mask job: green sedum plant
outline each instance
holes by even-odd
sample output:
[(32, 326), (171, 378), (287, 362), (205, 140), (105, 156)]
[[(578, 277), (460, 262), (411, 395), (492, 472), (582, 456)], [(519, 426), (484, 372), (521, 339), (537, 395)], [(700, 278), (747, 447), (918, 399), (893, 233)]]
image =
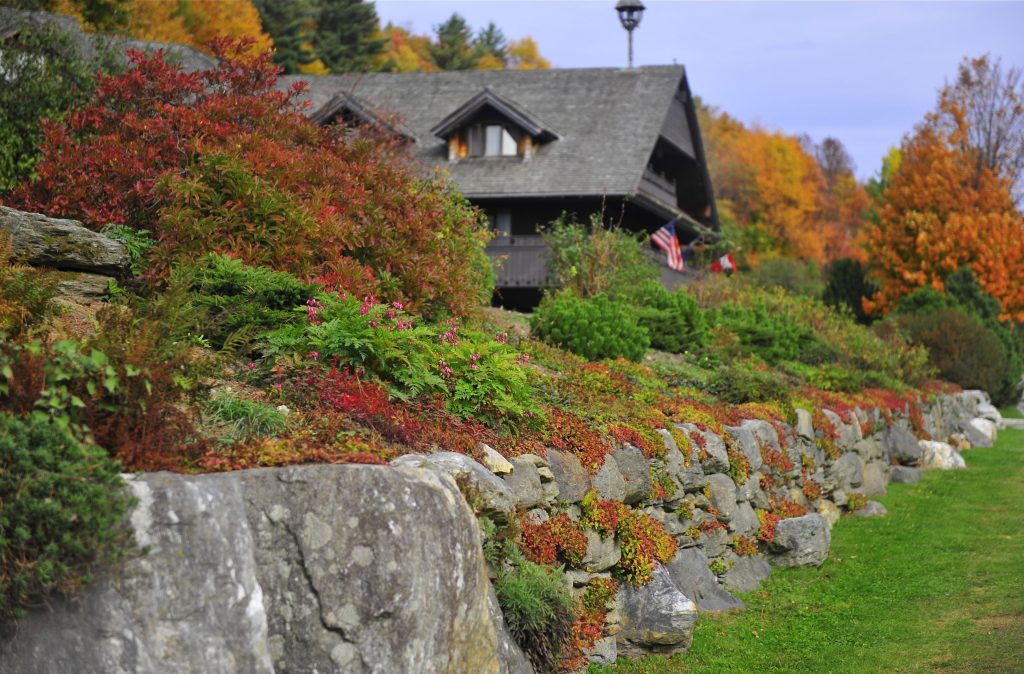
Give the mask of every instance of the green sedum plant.
[(650, 345), (650, 338), (646, 328), (640, 325), (632, 308), (627, 305), (610, 300), (606, 295), (598, 295), (584, 300), (568, 292), (562, 292), (552, 296), (546, 296), (534, 313), (531, 322), (532, 333), (544, 342), (567, 349), (590, 360), (621, 357), (639, 362)]
[(89, 569), (93, 564), (117, 558), (128, 539), (118, 525), (133, 500), (123, 488), (119, 464), (109, 459), (103, 449), (76, 440), (67, 429), (43, 413), (37, 412), (23, 417), (0, 413), (0, 621), (17, 618), (48, 593), (56, 591), (69, 596), (90, 580)]

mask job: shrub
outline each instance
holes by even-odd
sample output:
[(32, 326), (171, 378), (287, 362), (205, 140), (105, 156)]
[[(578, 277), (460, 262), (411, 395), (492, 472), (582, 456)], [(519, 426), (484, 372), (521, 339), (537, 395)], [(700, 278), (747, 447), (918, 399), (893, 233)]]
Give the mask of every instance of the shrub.
[(189, 279), (192, 301), (205, 312), (204, 335), (214, 347), (250, 347), (255, 339), (265, 333), (289, 323), (301, 322), (302, 316), (294, 310), (304, 305), (318, 290), (318, 286), (302, 282), (292, 274), (244, 264), (239, 260), (220, 254), (214, 254), (205, 259), (205, 264), (198, 267)]
[(865, 312), (862, 299), (872, 297), (878, 290), (877, 285), (867, 279), (863, 265), (859, 261), (848, 258), (844, 258), (835, 261), (826, 268), (826, 282), (822, 297), (824, 304), (837, 309), (846, 308), (858, 323), (867, 324), (871, 322), (871, 317)]
[(602, 294), (611, 294), (623, 289), (658, 281), (659, 275), (657, 266), (644, 252), (647, 234), (637, 235), (615, 227), (605, 227), (601, 214), (595, 213), (590, 216), (589, 227), (576, 222), (573, 216), (563, 213), (542, 235), (550, 250), (548, 265), (550, 277), (554, 279), (556, 287), (570, 291), (585, 299)]
[(820, 271), (816, 263), (783, 257), (765, 257), (760, 260), (757, 265), (752, 267), (749, 272), (742, 277), (746, 282), (763, 287), (778, 287), (790, 294), (811, 297), (817, 297), (821, 295), (823, 285)]
[(401, 301), (383, 305), (370, 296), (359, 299), (343, 293), (338, 296), (321, 294), (309, 299), (305, 307), (297, 307), (297, 313), (306, 315), (305, 321), (280, 328), (267, 336), (272, 353), (295, 362), (341, 359), (354, 369), (362, 369), (378, 376), (391, 384), (391, 394), (407, 400), (420, 396), (442, 396), (452, 412), (463, 417), (474, 415), (494, 423), (515, 425), (534, 415), (530, 389), (521, 357), (510, 345), (471, 330), (461, 330), (454, 321), (442, 326), (426, 324), (405, 312)]
[(638, 362), (651, 343), (647, 330), (638, 324), (636, 315), (629, 306), (609, 300), (605, 295), (598, 295), (588, 299), (581, 299), (568, 292), (562, 292), (552, 296), (546, 296), (534, 313), (530, 324), (535, 336), (550, 344), (559, 346), (591, 360), (621, 357)]
[(764, 367), (763, 363), (757, 363), (755, 358), (723, 365), (713, 372), (706, 385), (707, 391), (723, 401), (736, 405), (751, 402), (788, 401), (790, 396), (789, 389), (784, 379), (776, 373)]
[(917, 314), (899, 316), (896, 320), (897, 324), (914, 342), (924, 345), (928, 350), (931, 365), (937, 369), (941, 378), (954, 382), (966, 388), (979, 388), (990, 392), (1003, 390), (1008, 366), (1006, 354), (1000, 340), (976, 318), (957, 308), (945, 308)]
[(708, 338), (708, 322), (696, 299), (681, 289), (670, 293), (659, 281), (649, 280), (638, 285), (628, 286), (616, 292), (615, 297), (633, 306), (639, 324), (648, 331), (652, 348), (673, 353), (694, 352), (700, 350)]
[(52, 24), (27, 18), (4, 38), (4, 48), (0, 52), (0, 178), (0, 194), (31, 175), (39, 154), (43, 120), (59, 118), (68, 108), (81, 104), (88, 99), (95, 85), (96, 73), (100, 68), (111, 69), (114, 64), (107, 49), (101, 49), (98, 56), (88, 57), (80, 50), (78, 41)]
[(278, 91), (270, 54), (247, 55), (247, 43), (217, 43), (218, 67), (190, 74), (156, 56), (132, 55), (130, 70), (116, 77), (100, 76), (96, 98), (58, 123), (46, 124), (37, 181), (21, 184), (12, 194), (13, 202), (23, 209), (76, 218), (97, 231), (111, 222), (147, 231), (160, 243), (152, 254), (152, 274), (162, 278), (178, 259), (194, 260), (209, 252), (231, 253), (246, 261), (296, 273), (308, 281), (318, 276), (353, 293), (386, 295), (430, 314), (468, 315), (490, 297), (493, 273), (483, 249), (488, 236), (482, 216), (440, 179), (423, 180), (397, 150), (396, 141), (364, 131), (317, 127), (306, 119), (296, 103), (297, 89)]
[(772, 364), (784, 361), (798, 361), (812, 364), (826, 362), (835, 358), (837, 354), (834, 348), (817, 336), (813, 330), (790, 315), (773, 310), (763, 299), (758, 298), (748, 303), (727, 303), (718, 308), (713, 315), (714, 322), (727, 329), (738, 337), (740, 343), (745, 350)]
[(495, 589), (509, 632), (526, 653), (537, 671), (542, 673), (555, 672), (563, 645), (569, 638), (575, 618), (573, 598), (561, 570), (536, 564), (520, 557), (507, 567), (499, 570), (494, 582)]
[(131, 501), (123, 487), (119, 465), (107, 458), (103, 449), (76, 441), (66, 429), (41, 412), (21, 418), (0, 412), (0, 621), (20, 617), (29, 606), (53, 590), (69, 596), (91, 579), (88, 572), (91, 565), (117, 557), (126, 539), (118, 526)]

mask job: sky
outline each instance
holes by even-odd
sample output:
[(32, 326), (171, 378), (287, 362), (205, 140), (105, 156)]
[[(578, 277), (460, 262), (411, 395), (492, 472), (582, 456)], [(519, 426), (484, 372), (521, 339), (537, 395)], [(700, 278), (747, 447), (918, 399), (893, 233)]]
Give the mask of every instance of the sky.
[[(746, 123), (793, 134), (809, 134), (817, 143), (829, 135), (842, 141), (855, 161), (859, 178), (876, 174), (886, 153), (935, 106), (937, 90), (954, 75), (961, 58), (988, 53), (1009, 65), (1024, 67), (1024, 2), (690, 2), (666, 0), (644, 0), (647, 9), (634, 35), (635, 65), (685, 64), (692, 93)], [(459, 0), (376, 0), (382, 25), (390, 21), (424, 35), (457, 11), (475, 31), (494, 21), (509, 39), (531, 36), (555, 68), (626, 67), (627, 35), (618, 22), (614, 0)]]

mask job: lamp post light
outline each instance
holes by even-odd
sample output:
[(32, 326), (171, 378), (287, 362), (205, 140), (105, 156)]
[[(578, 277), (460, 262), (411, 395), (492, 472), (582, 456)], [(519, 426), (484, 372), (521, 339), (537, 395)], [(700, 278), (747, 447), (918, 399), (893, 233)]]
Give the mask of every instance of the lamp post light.
[(638, 0), (619, 0), (616, 5), (616, 10), (618, 13), (621, 24), (628, 31), (628, 42), (629, 46), (628, 57), (629, 68), (632, 69), (633, 65), (633, 41), (632, 37), (633, 31), (640, 23), (645, 6)]

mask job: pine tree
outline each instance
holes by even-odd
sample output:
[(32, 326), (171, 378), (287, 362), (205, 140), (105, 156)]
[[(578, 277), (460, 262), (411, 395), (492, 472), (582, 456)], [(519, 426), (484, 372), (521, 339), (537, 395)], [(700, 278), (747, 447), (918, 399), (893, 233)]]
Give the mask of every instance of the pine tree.
[(430, 52), (436, 65), (442, 70), (471, 70), (476, 67), (479, 56), (473, 46), (471, 31), (464, 18), (455, 13), (445, 22), (435, 27), (437, 42), (430, 45)]
[(362, 0), (320, 0), (320, 8), (313, 45), (317, 54), (331, 72), (360, 72), (372, 70), (375, 56), (383, 53), (386, 40), (380, 36), (379, 20), (373, 3)]
[(294, 74), (317, 62), (318, 58), (312, 46), (314, 37), (317, 7), (309, 0), (291, 0), (284, 2), (277, 0), (254, 0), (254, 4), (259, 12), (264, 31), (270, 35), (275, 45), (274, 62), (282, 68), (286, 74)]

